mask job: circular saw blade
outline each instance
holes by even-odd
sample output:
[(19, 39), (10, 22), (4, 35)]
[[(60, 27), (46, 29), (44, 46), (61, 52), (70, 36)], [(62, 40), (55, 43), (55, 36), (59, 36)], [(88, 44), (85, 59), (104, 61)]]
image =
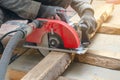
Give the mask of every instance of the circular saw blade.
[[(48, 48), (49, 47), (48, 40), (48, 34), (45, 34), (42, 39), (42, 41), (39, 45), (38, 43), (37, 46), (47, 47)], [(47, 56), (49, 54), (49, 50), (38, 49), (43, 56)]]
[(49, 47), (52, 48), (64, 48), (64, 46), (63, 42), (61, 38), (58, 34), (54, 33), (53, 34), (49, 33), (48, 36)]
[[(44, 35), (42, 39), (42, 42), (39, 44), (36, 45), (39, 46), (49, 48), (63, 48), (63, 43), (59, 35), (58, 35), (54, 33), (55, 34), (48, 33)], [(50, 51), (46, 49), (46, 50), (39, 49), (40, 53), (44, 56), (48, 55)]]

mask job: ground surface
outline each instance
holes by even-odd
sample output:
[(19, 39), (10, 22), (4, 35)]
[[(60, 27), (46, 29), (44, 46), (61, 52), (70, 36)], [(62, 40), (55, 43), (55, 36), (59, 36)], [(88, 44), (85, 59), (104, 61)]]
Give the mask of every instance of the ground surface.
[(86, 64), (80, 63), (75, 63), (75, 62), (72, 64), (71, 65), (66, 71), (63, 75), (66, 77), (75, 79), (80, 80), (120, 80), (120, 71), (116, 70), (112, 70), (104, 68), (94, 66)]

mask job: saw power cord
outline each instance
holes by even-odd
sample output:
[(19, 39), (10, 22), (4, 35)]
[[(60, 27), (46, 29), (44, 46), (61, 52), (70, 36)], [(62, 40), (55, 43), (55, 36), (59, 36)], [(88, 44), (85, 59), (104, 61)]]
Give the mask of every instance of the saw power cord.
[(12, 33), (14, 33), (18, 31), (23, 31), (21, 30), (13, 30), (15, 31), (11, 31), (7, 33), (0, 38), (0, 42), (1, 41), (7, 36)]
[(7, 70), (8, 65), (12, 55), (12, 53), (16, 46), (18, 42), (22, 39), (24, 35), (23, 32), (19, 31), (17, 31), (17, 32), (10, 40), (6, 46), (6, 47), (2, 55), (0, 62), (0, 80), (5, 80), (5, 77)]

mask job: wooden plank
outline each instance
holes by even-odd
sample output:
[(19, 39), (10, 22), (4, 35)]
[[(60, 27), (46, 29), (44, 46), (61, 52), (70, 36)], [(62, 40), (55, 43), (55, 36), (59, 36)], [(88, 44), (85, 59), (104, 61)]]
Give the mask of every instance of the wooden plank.
[(57, 77), (63, 73), (71, 62), (71, 58), (69, 54), (64, 53), (60, 52), (52, 52), (49, 54), (39, 63), (31, 70), (27, 73), (28, 74), (24, 76), (21, 80), (53, 80), (57, 79)]
[(119, 21), (120, 17), (119, 13), (120, 15), (120, 10), (119, 9), (120, 5), (115, 5), (115, 7), (113, 13), (111, 14), (112, 16), (103, 24), (102, 25), (100, 29), (97, 31), (100, 33), (111, 34), (115, 34), (119, 35), (120, 33), (120, 19)]
[(33, 68), (33, 67), (39, 63), (39, 61), (44, 57), (40, 55), (38, 51), (33, 49), (30, 49), (15, 61), (9, 65), (8, 71), (9, 77), (10, 80), (19, 80), (24, 76), (26, 76), (24, 75), (28, 73), (27, 72)]
[[(36, 64), (40, 62), (41, 58), (43, 58), (43, 56), (41, 56), (36, 50), (30, 49), (32, 50), (29, 50), (23, 55), (11, 64), (10, 65), (8, 70), (9, 78), (11, 80), (19, 80), (29, 72)], [(41, 70), (41, 69), (42, 68), (38, 69)], [(72, 56), (71, 59), (72, 61)], [(63, 54), (62, 52), (61, 54)], [(61, 59), (60, 57), (59, 59)]]
[(78, 55), (76, 56), (78, 60), (79, 61), (81, 62), (90, 64), (103, 67), (113, 69), (120, 69), (120, 64), (119, 66), (120, 62), (120, 35), (113, 35), (101, 34), (97, 34), (93, 40), (90, 46), (89, 45), (89, 49), (86, 54), (80, 56)]
[(120, 24), (107, 23), (103, 23), (101, 27), (98, 31), (98, 33), (110, 34), (119, 35), (120, 35)]
[[(120, 60), (118, 59), (113, 58), (105, 56), (96, 55), (94, 54), (87, 53), (84, 55), (78, 56), (80, 57), (76, 56), (78, 57), (77, 60), (75, 60), (80, 62), (89, 64), (97, 66), (111, 69), (120, 70), (120, 66), (119, 63), (120, 65)], [(102, 53), (101, 52), (101, 54), (102, 54)]]

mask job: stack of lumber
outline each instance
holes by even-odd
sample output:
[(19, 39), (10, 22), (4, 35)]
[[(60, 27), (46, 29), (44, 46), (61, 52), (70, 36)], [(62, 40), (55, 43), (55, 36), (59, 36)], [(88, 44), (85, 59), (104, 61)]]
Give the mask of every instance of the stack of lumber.
[[(119, 30), (119, 22), (117, 24), (115, 20), (118, 19), (118, 22), (119, 20), (117, 14), (119, 14), (120, 12), (118, 9), (119, 5), (114, 7), (116, 8), (114, 10), (113, 12), (114, 5), (110, 4), (106, 4), (104, 0), (96, 0), (93, 2), (93, 6), (95, 10), (95, 17), (97, 21), (98, 25), (97, 24), (96, 36), (94, 32), (92, 35), (90, 35), (92, 39), (91, 46), (90, 44), (89, 49), (86, 54), (82, 55), (75, 55), (75, 61), (86, 63), (93, 65), (99, 66), (112, 69), (119, 69), (120, 67), (119, 63), (120, 63), (120, 41), (119, 42), (120, 38), (119, 31), (115, 31), (118, 30)], [(69, 53), (57, 52), (51, 52), (45, 57), (41, 57), (38, 51), (33, 49), (28, 49), (24, 54), (11, 64), (10, 65), (8, 71), (8, 75), (10, 80), (74, 80), (76, 79), (71, 79), (61, 76), (61, 74), (65, 71), (72, 61), (73, 55), (67, 54)], [(79, 20), (78, 15), (74, 15), (71, 19), (71, 21), (76, 22), (80, 21)], [(118, 11), (117, 13), (115, 12)], [(109, 31), (111, 30), (112, 32)], [(101, 5), (102, 3), (102, 7)], [(108, 33), (107, 31), (108, 29)]]
[(108, 18), (107, 21), (104, 22), (99, 29), (98, 32), (92, 40), (92, 42), (90, 46), (89, 47), (89, 51), (88, 49), (87, 54), (79, 56), (79, 55), (76, 56), (77, 60), (77, 61), (90, 64), (103, 67), (113, 69), (120, 69), (120, 64), (119, 66), (120, 62), (120, 34), (119, 36), (120, 32), (120, 25), (119, 18), (120, 20), (120, 15), (118, 15), (120, 12), (119, 8), (120, 6), (120, 5), (115, 5), (114, 8), (115, 6), (113, 13), (112, 11), (111, 17)]

